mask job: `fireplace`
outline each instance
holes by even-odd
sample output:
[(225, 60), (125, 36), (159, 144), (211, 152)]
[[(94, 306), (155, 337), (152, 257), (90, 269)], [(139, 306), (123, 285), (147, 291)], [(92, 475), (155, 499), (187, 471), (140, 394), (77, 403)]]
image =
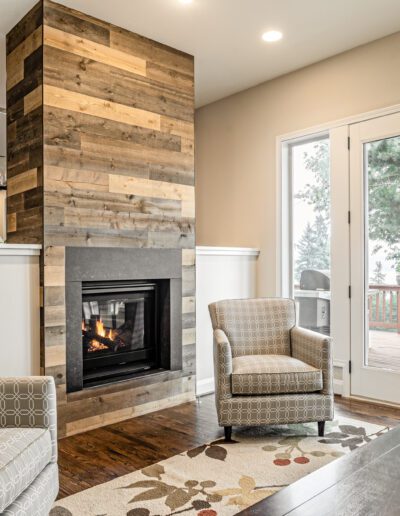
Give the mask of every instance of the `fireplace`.
[(181, 294), (182, 290), (180, 256), (173, 250), (131, 249), (108, 249), (68, 248), (66, 256), (67, 357), (67, 389), (71, 392), (104, 384), (182, 369)]
[(162, 309), (158, 305), (158, 282), (131, 281), (133, 282), (86, 282), (82, 284), (82, 342), (83, 364), (83, 380), (84, 384), (129, 374), (153, 370), (161, 368), (159, 341), (159, 326), (158, 316)]

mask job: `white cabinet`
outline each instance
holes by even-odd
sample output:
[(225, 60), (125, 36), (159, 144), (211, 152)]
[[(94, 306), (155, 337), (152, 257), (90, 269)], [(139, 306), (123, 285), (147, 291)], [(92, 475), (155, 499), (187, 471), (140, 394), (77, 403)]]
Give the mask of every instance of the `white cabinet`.
[(256, 264), (259, 253), (258, 249), (223, 247), (196, 247), (196, 359), (197, 395), (202, 395), (214, 391), (213, 352), (213, 341), (212, 328), (208, 308), (208, 304), (217, 300), (256, 297)]

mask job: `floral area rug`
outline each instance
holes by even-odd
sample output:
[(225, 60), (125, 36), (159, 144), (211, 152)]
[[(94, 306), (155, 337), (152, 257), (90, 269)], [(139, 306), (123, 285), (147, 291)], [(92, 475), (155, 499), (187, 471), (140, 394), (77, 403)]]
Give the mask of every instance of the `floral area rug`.
[(226, 443), (222, 439), (182, 453), (166, 460), (58, 501), (51, 512), (50, 516), (164, 516), (168, 515), (199, 516), (231, 516), (267, 497), (304, 476), (385, 433), (389, 428), (340, 417), (332, 422), (328, 422), (324, 438), (317, 436), (316, 423), (239, 429), (233, 435), (234, 442)]

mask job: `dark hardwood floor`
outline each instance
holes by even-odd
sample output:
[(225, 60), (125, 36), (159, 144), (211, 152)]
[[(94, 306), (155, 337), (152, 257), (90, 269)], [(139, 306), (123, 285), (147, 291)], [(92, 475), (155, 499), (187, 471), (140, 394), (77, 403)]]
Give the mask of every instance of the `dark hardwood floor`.
[[(199, 402), (188, 403), (146, 415), (59, 440), (60, 493), (59, 499), (147, 466), (204, 443), (223, 437), (223, 430), (217, 424), (213, 394), (200, 398)], [(337, 397), (335, 401), (335, 415), (349, 417), (379, 424), (394, 426), (400, 423), (400, 410), (389, 407)]]

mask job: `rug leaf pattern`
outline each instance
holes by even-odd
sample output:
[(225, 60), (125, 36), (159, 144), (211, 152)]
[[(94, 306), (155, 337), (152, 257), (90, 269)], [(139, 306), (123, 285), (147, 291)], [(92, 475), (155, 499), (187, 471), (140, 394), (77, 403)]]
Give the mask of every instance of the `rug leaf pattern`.
[(332, 422), (328, 422), (325, 437), (321, 438), (316, 435), (316, 424), (306, 424), (237, 429), (233, 443), (226, 443), (221, 439), (198, 447), (137, 471), (58, 501), (51, 511), (50, 516), (231, 516), (267, 497), (304, 476), (387, 432), (389, 428), (344, 418)]

